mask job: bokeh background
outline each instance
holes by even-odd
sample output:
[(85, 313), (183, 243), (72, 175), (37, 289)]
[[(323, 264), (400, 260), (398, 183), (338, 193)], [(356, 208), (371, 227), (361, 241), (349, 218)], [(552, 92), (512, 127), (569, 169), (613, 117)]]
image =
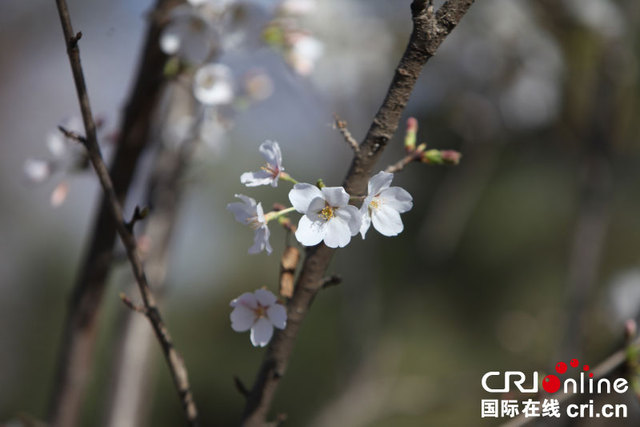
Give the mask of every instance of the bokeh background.
[[(403, 215), (405, 231), (395, 239), (372, 232), (336, 253), (329, 272), (341, 274), (344, 283), (320, 293), (305, 323), (273, 408), (295, 426), (354, 426), (495, 425), (497, 420), (480, 420), (481, 376), (489, 370), (550, 371), (557, 361), (577, 357), (593, 366), (622, 345), (625, 320), (639, 316), (640, 302), (639, 144), (638, 139), (640, 5), (632, 0), (479, 0), (424, 70), (404, 115), (419, 119), (418, 140), (432, 148), (457, 149), (464, 155), (458, 167), (411, 164), (393, 180), (414, 195), (414, 209)], [(350, 150), (332, 124), (334, 112), (344, 119), (357, 140), (362, 138), (384, 95), (410, 32), (410, 1), (320, 1), (316, 12), (304, 18), (325, 49), (310, 77), (297, 76), (272, 49), (255, 47), (220, 58), (238, 71), (258, 66), (268, 71), (274, 82), (274, 95), (237, 115), (233, 126), (212, 150), (204, 150), (192, 161), (170, 253), (163, 310), (175, 340), (186, 361), (204, 425), (235, 425), (244, 402), (234, 385), (234, 375), (251, 384), (264, 350), (251, 347), (248, 336), (231, 331), (229, 300), (262, 286), (276, 290), (285, 232), (272, 227), (273, 255), (246, 255), (253, 236), (224, 209), (238, 191), (269, 204), (286, 201), (288, 187), (249, 189), (241, 187), (238, 175), (259, 165), (258, 145), (267, 138), (280, 142), (287, 171), (300, 180), (340, 185), (350, 162)], [(45, 138), (65, 118), (79, 114), (54, 2), (5, 0), (0, 5), (0, 121), (2, 154), (0, 158), (0, 420), (45, 419), (67, 301), (86, 245), (99, 194), (96, 178), (90, 173), (70, 175), (68, 200), (54, 208), (49, 200), (58, 178), (36, 186), (23, 176), (25, 159), (46, 156)], [(94, 111), (105, 118), (105, 128), (115, 130), (131, 83), (151, 1), (69, 1), (75, 28), (83, 31), (81, 53)], [(100, 322), (96, 360), (83, 413), (83, 425), (100, 425), (106, 417), (120, 319), (126, 312), (117, 295), (129, 290), (130, 274), (126, 262), (114, 265)], [(154, 376), (148, 395), (148, 426), (181, 425), (181, 409), (159, 350), (150, 361)], [(629, 405), (630, 419), (609, 424), (582, 421), (582, 425), (637, 425), (640, 406), (631, 392), (619, 399)], [(380, 169), (402, 157), (403, 125), (381, 160)], [(133, 207), (143, 196), (148, 159), (142, 163), (128, 203)]]

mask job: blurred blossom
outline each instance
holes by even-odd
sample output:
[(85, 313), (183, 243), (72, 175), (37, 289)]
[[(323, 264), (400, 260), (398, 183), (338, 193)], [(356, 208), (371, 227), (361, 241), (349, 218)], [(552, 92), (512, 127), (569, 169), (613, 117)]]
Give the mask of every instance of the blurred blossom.
[[(250, 51), (258, 49), (262, 46), (260, 38), (261, 33), (272, 17), (269, 8), (265, 7), (261, 2), (237, 1), (229, 4), (225, 11), (221, 21), (221, 32), (223, 35), (223, 45), (225, 51)], [(271, 0), (267, 3), (274, 4)]]
[(315, 12), (317, 8), (317, 4), (315, 0), (284, 0), (278, 5), (278, 9), (280, 13), (288, 15), (307, 15)]
[(271, 340), (274, 328), (283, 329), (286, 327), (287, 315), (285, 307), (277, 301), (276, 295), (269, 291), (264, 289), (260, 289), (252, 293), (248, 292), (231, 301), (230, 306), (234, 308), (230, 315), (231, 325), (232, 329), (237, 332), (244, 332), (251, 329), (250, 340), (254, 347), (263, 347)]
[(269, 75), (262, 69), (253, 69), (246, 73), (243, 78), (243, 88), (245, 93), (251, 101), (262, 101), (270, 97), (274, 91), (274, 86), (273, 81)]
[(49, 162), (43, 160), (31, 159), (26, 159), (24, 166), (24, 172), (28, 179), (33, 182), (42, 182), (46, 180), (51, 174), (52, 170), (51, 166)]
[(612, 328), (619, 328), (629, 319), (637, 319), (640, 315), (640, 269), (634, 268), (619, 274), (611, 281), (608, 291), (609, 308), (610, 314), (608, 318), (613, 320)]
[(208, 64), (203, 66), (195, 73), (193, 86), (194, 90), (194, 95), (197, 100), (203, 104), (211, 106), (222, 104), (227, 104), (233, 101), (234, 96), (233, 83), (233, 75), (231, 69), (225, 65), (219, 64)]
[(172, 11), (170, 20), (163, 30), (160, 39), (160, 46), (163, 52), (168, 55), (177, 56), (182, 60), (189, 64), (200, 64), (213, 57), (219, 49), (220, 45), (219, 37), (217, 32), (210, 22), (200, 13), (195, 9), (186, 5), (177, 7)]
[(299, 34), (290, 34), (290, 46), (285, 55), (286, 60), (297, 73), (305, 76), (311, 74), (318, 59), (322, 56), (324, 48), (322, 43), (315, 38), (307, 34)]
[(61, 205), (66, 199), (69, 192), (69, 184), (65, 181), (61, 181), (55, 188), (51, 194), (50, 198), (50, 202), (53, 207), (57, 207)]
[(598, 32), (605, 37), (614, 38), (621, 36), (625, 29), (625, 21), (617, 4), (609, 0), (563, 0), (568, 9), (582, 24), (587, 26)]
[[(71, 174), (86, 171), (89, 167), (89, 161), (85, 147), (76, 140), (66, 137), (58, 128), (49, 132), (46, 137), (46, 145), (51, 156), (47, 159), (29, 158), (25, 160), (23, 167), (24, 174), (31, 182), (40, 183), (52, 178), (54, 174), (62, 174), (62, 179), (56, 186), (50, 196), (50, 204), (55, 207), (60, 206), (66, 199), (69, 192), (69, 184), (64, 178)], [(59, 126), (74, 134), (81, 135), (85, 134), (82, 120), (75, 115), (62, 121)], [(97, 119), (96, 126), (99, 131), (103, 124), (103, 120)]]

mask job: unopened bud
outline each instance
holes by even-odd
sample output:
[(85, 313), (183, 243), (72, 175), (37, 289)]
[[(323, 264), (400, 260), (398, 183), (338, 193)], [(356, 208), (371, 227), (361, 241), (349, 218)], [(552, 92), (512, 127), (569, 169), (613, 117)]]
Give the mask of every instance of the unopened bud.
[(461, 157), (461, 153), (457, 151), (453, 150), (445, 150), (441, 151), (441, 157), (443, 161), (443, 163), (452, 165), (456, 165), (459, 164)]
[(418, 121), (414, 117), (410, 117), (407, 121), (407, 125), (405, 138), (404, 143), (405, 148), (409, 153), (415, 149), (417, 136), (418, 125)]
[(429, 164), (437, 164), (456, 165), (460, 162), (461, 154), (454, 150), (439, 150), (434, 149), (426, 151), (422, 154), (421, 161)]

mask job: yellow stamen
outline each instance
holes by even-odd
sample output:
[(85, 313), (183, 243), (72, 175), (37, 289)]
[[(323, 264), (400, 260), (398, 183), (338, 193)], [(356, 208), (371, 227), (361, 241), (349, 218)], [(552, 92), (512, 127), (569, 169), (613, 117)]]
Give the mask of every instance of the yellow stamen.
[(329, 220), (335, 216), (334, 211), (334, 209), (338, 209), (327, 205), (326, 207), (321, 210), (320, 214), (324, 219), (328, 221)]
[(380, 202), (377, 200), (374, 199), (370, 202), (369, 207), (373, 209), (378, 209), (380, 206)]

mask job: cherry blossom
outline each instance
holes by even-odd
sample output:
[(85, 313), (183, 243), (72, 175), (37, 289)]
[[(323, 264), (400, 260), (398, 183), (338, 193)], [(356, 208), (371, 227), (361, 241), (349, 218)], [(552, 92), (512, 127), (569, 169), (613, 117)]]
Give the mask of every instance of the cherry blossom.
[(252, 293), (248, 292), (231, 301), (230, 306), (234, 308), (230, 315), (231, 325), (232, 329), (237, 332), (244, 332), (251, 329), (250, 337), (251, 343), (256, 347), (264, 347), (271, 339), (273, 335), (273, 328), (283, 329), (286, 327), (287, 315), (285, 307), (277, 301), (276, 296), (270, 291), (263, 289), (259, 289)]
[(203, 66), (199, 68), (194, 77), (193, 89), (195, 98), (204, 105), (212, 106), (216, 105), (227, 104), (233, 101), (234, 96), (233, 83), (233, 77), (231, 69), (225, 65), (212, 63)]
[(264, 185), (270, 185), (277, 188), (278, 180), (284, 173), (284, 169), (282, 166), (282, 155), (278, 142), (267, 140), (260, 145), (259, 150), (260, 152), (267, 162), (265, 166), (262, 166), (260, 171), (254, 172), (246, 172), (241, 175), (241, 183), (249, 187)]
[(377, 231), (386, 236), (394, 236), (400, 233), (403, 229), (403, 224), (399, 214), (409, 211), (413, 205), (411, 195), (405, 190), (399, 187), (389, 187), (393, 178), (392, 173), (382, 171), (370, 178), (368, 185), (368, 194), (364, 201), (360, 210), (362, 217), (362, 224), (360, 230), (361, 235), (363, 239), (371, 224), (372, 224)]
[(160, 39), (160, 47), (162, 51), (168, 55), (174, 55), (190, 64), (200, 64), (213, 57), (220, 47), (220, 42), (218, 34), (207, 18), (196, 9), (188, 5), (177, 7), (172, 11), (170, 21), (163, 30)]
[(342, 187), (324, 187), (320, 189), (310, 183), (296, 184), (289, 194), (289, 198), (294, 208), (299, 212), (304, 214), (300, 220), (295, 235), (299, 242), (306, 246), (313, 246), (323, 241), (329, 247), (333, 248), (346, 246), (354, 235), (358, 233), (361, 225), (361, 215), (357, 208), (349, 204), (349, 196)]
[(250, 227), (254, 230), (254, 244), (247, 250), (251, 254), (255, 254), (265, 250), (269, 255), (272, 251), (269, 241), (270, 233), (261, 203), (257, 202), (252, 198), (241, 194), (236, 194), (235, 197), (239, 198), (242, 202), (229, 203), (226, 208), (233, 213), (237, 221)]

